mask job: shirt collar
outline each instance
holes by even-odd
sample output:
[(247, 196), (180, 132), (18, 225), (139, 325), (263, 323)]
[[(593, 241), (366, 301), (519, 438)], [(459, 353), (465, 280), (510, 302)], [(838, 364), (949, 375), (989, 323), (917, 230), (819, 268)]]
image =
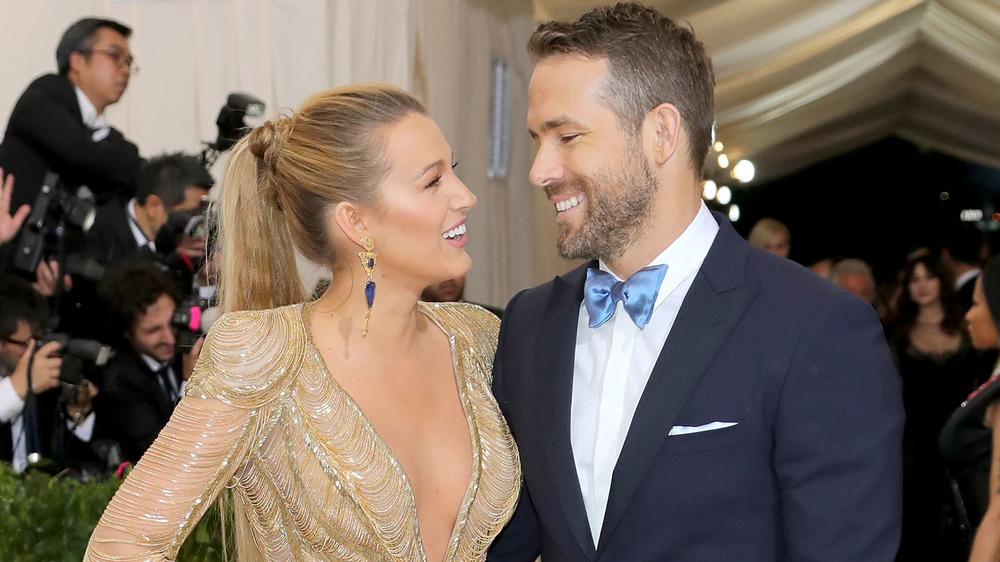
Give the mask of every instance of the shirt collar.
[[(705, 203), (701, 201), (698, 213), (680, 236), (644, 267), (666, 264), (668, 268), (660, 287), (654, 307), (658, 307), (689, 274), (700, 267), (713, 243), (720, 227)], [(605, 263), (601, 260), (599, 268), (613, 274)]]
[(154, 251), (156, 250), (155, 243), (153, 240), (148, 239), (139, 226), (136, 218), (135, 209), (137, 202), (136, 198), (132, 198), (126, 206), (126, 210), (129, 220), (129, 226), (138, 246), (141, 248), (147, 246)]
[(975, 278), (982, 271), (978, 268), (974, 268), (962, 274), (956, 278), (955, 287), (958, 288), (971, 279)]
[(109, 131), (109, 127), (107, 119), (104, 113), (98, 114), (96, 108), (79, 86), (74, 85), (74, 88), (81, 114), (81, 117), (84, 125), (91, 129), (93, 140), (98, 141), (106, 137)]
[(146, 365), (155, 373), (159, 372), (166, 365), (144, 354), (139, 353), (139, 355)]

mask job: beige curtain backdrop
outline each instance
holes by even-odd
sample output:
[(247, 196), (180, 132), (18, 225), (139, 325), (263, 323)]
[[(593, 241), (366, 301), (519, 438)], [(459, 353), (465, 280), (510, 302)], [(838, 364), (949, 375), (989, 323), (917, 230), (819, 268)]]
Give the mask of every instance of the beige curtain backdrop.
[[(467, 299), (502, 306), (517, 290), (541, 282), (569, 266), (555, 255), (552, 239), (553, 212), (526, 180), (534, 148), (525, 131), (526, 92), (530, 69), (524, 47), (534, 24), (531, 0), (102, 0), (0, 0), (0, 124), (5, 125), (11, 108), (27, 83), (37, 75), (55, 70), (54, 49), (65, 27), (80, 17), (91, 15), (112, 17), (134, 28), (131, 47), (142, 72), (134, 76), (122, 101), (108, 109), (109, 120), (137, 144), (147, 158), (168, 151), (199, 152), (203, 140), (215, 139), (217, 114), (229, 91), (246, 91), (267, 102), (266, 118), (298, 105), (313, 91), (358, 81), (386, 81), (408, 89), (425, 102), (455, 151), (461, 177), (480, 199), (469, 220), (470, 250), (474, 264), (467, 281)], [(510, 64), (511, 171), (506, 179), (486, 179), (491, 57), (500, 57)], [(302, 264), (308, 288), (326, 274), (322, 269)], [(223, 160), (212, 171), (221, 180)]]

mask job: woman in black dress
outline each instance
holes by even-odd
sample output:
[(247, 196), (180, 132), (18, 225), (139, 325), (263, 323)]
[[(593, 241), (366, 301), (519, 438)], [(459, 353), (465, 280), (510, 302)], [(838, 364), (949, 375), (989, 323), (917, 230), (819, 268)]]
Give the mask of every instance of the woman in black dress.
[[(960, 493), (960, 498), (972, 528), (978, 527), (973, 544), (970, 561), (1000, 561), (1000, 465), (1000, 400), (1000, 364), (994, 368), (992, 377), (969, 396), (947, 422), (940, 436), (939, 445)], [(966, 316), (973, 345), (980, 349), (996, 348), (1000, 342), (998, 327), (1000, 323), (1000, 258), (995, 258), (988, 262), (975, 284), (972, 306)]]

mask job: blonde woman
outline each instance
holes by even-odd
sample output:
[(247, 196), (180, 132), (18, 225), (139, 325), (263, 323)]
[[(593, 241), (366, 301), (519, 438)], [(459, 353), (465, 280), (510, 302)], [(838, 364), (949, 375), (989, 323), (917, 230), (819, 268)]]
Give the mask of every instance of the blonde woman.
[[(471, 262), (466, 252), (466, 214), (476, 199), (453, 172), (454, 154), (435, 124), (415, 98), (391, 86), (368, 84), (325, 91), (311, 97), (290, 117), (269, 121), (235, 146), (221, 197), (221, 304), (226, 313), (212, 328), (195, 372), (172, 419), (114, 497), (90, 540), (87, 560), (171, 559), (200, 516), (227, 489), (231, 489), (238, 560), (478, 560), (512, 513), (519, 493), (520, 469), (512, 437), (490, 393), (490, 374), (498, 327), (496, 317), (475, 305), (418, 303), (423, 287), (466, 274)], [(292, 249), (333, 270), (331, 286), (317, 301), (306, 304)]]

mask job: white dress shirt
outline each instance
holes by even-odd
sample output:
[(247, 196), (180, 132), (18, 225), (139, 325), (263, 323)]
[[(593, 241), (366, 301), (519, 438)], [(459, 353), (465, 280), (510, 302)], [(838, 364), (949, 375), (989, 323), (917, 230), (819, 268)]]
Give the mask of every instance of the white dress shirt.
[(98, 115), (95, 107), (83, 91), (79, 87), (74, 85), (83, 123), (91, 129), (92, 140), (98, 142), (107, 137), (110, 132), (110, 127), (104, 114)]
[[(23, 418), (22, 413), (26, 402), (17, 394), (9, 377), (5, 377), (0, 380), (0, 422), (10, 422), (13, 448), (12, 466), (17, 473), (23, 472), (28, 466), (27, 459), (26, 442), (24, 437)], [(92, 437), (96, 417), (92, 411), (78, 426), (67, 420), (66, 425), (81, 441), (89, 442)]]
[[(571, 415), (571, 442), (578, 476), (595, 547), (598, 543), (611, 485), (612, 475), (638, 403), (683, 301), (720, 228), (703, 202), (696, 217), (680, 236), (648, 265), (668, 265), (656, 299), (651, 317), (644, 329), (638, 329), (618, 301), (615, 316), (597, 328), (589, 328), (589, 316), (584, 303), (580, 305), (574, 363)], [(599, 268), (611, 272), (602, 261)]]

